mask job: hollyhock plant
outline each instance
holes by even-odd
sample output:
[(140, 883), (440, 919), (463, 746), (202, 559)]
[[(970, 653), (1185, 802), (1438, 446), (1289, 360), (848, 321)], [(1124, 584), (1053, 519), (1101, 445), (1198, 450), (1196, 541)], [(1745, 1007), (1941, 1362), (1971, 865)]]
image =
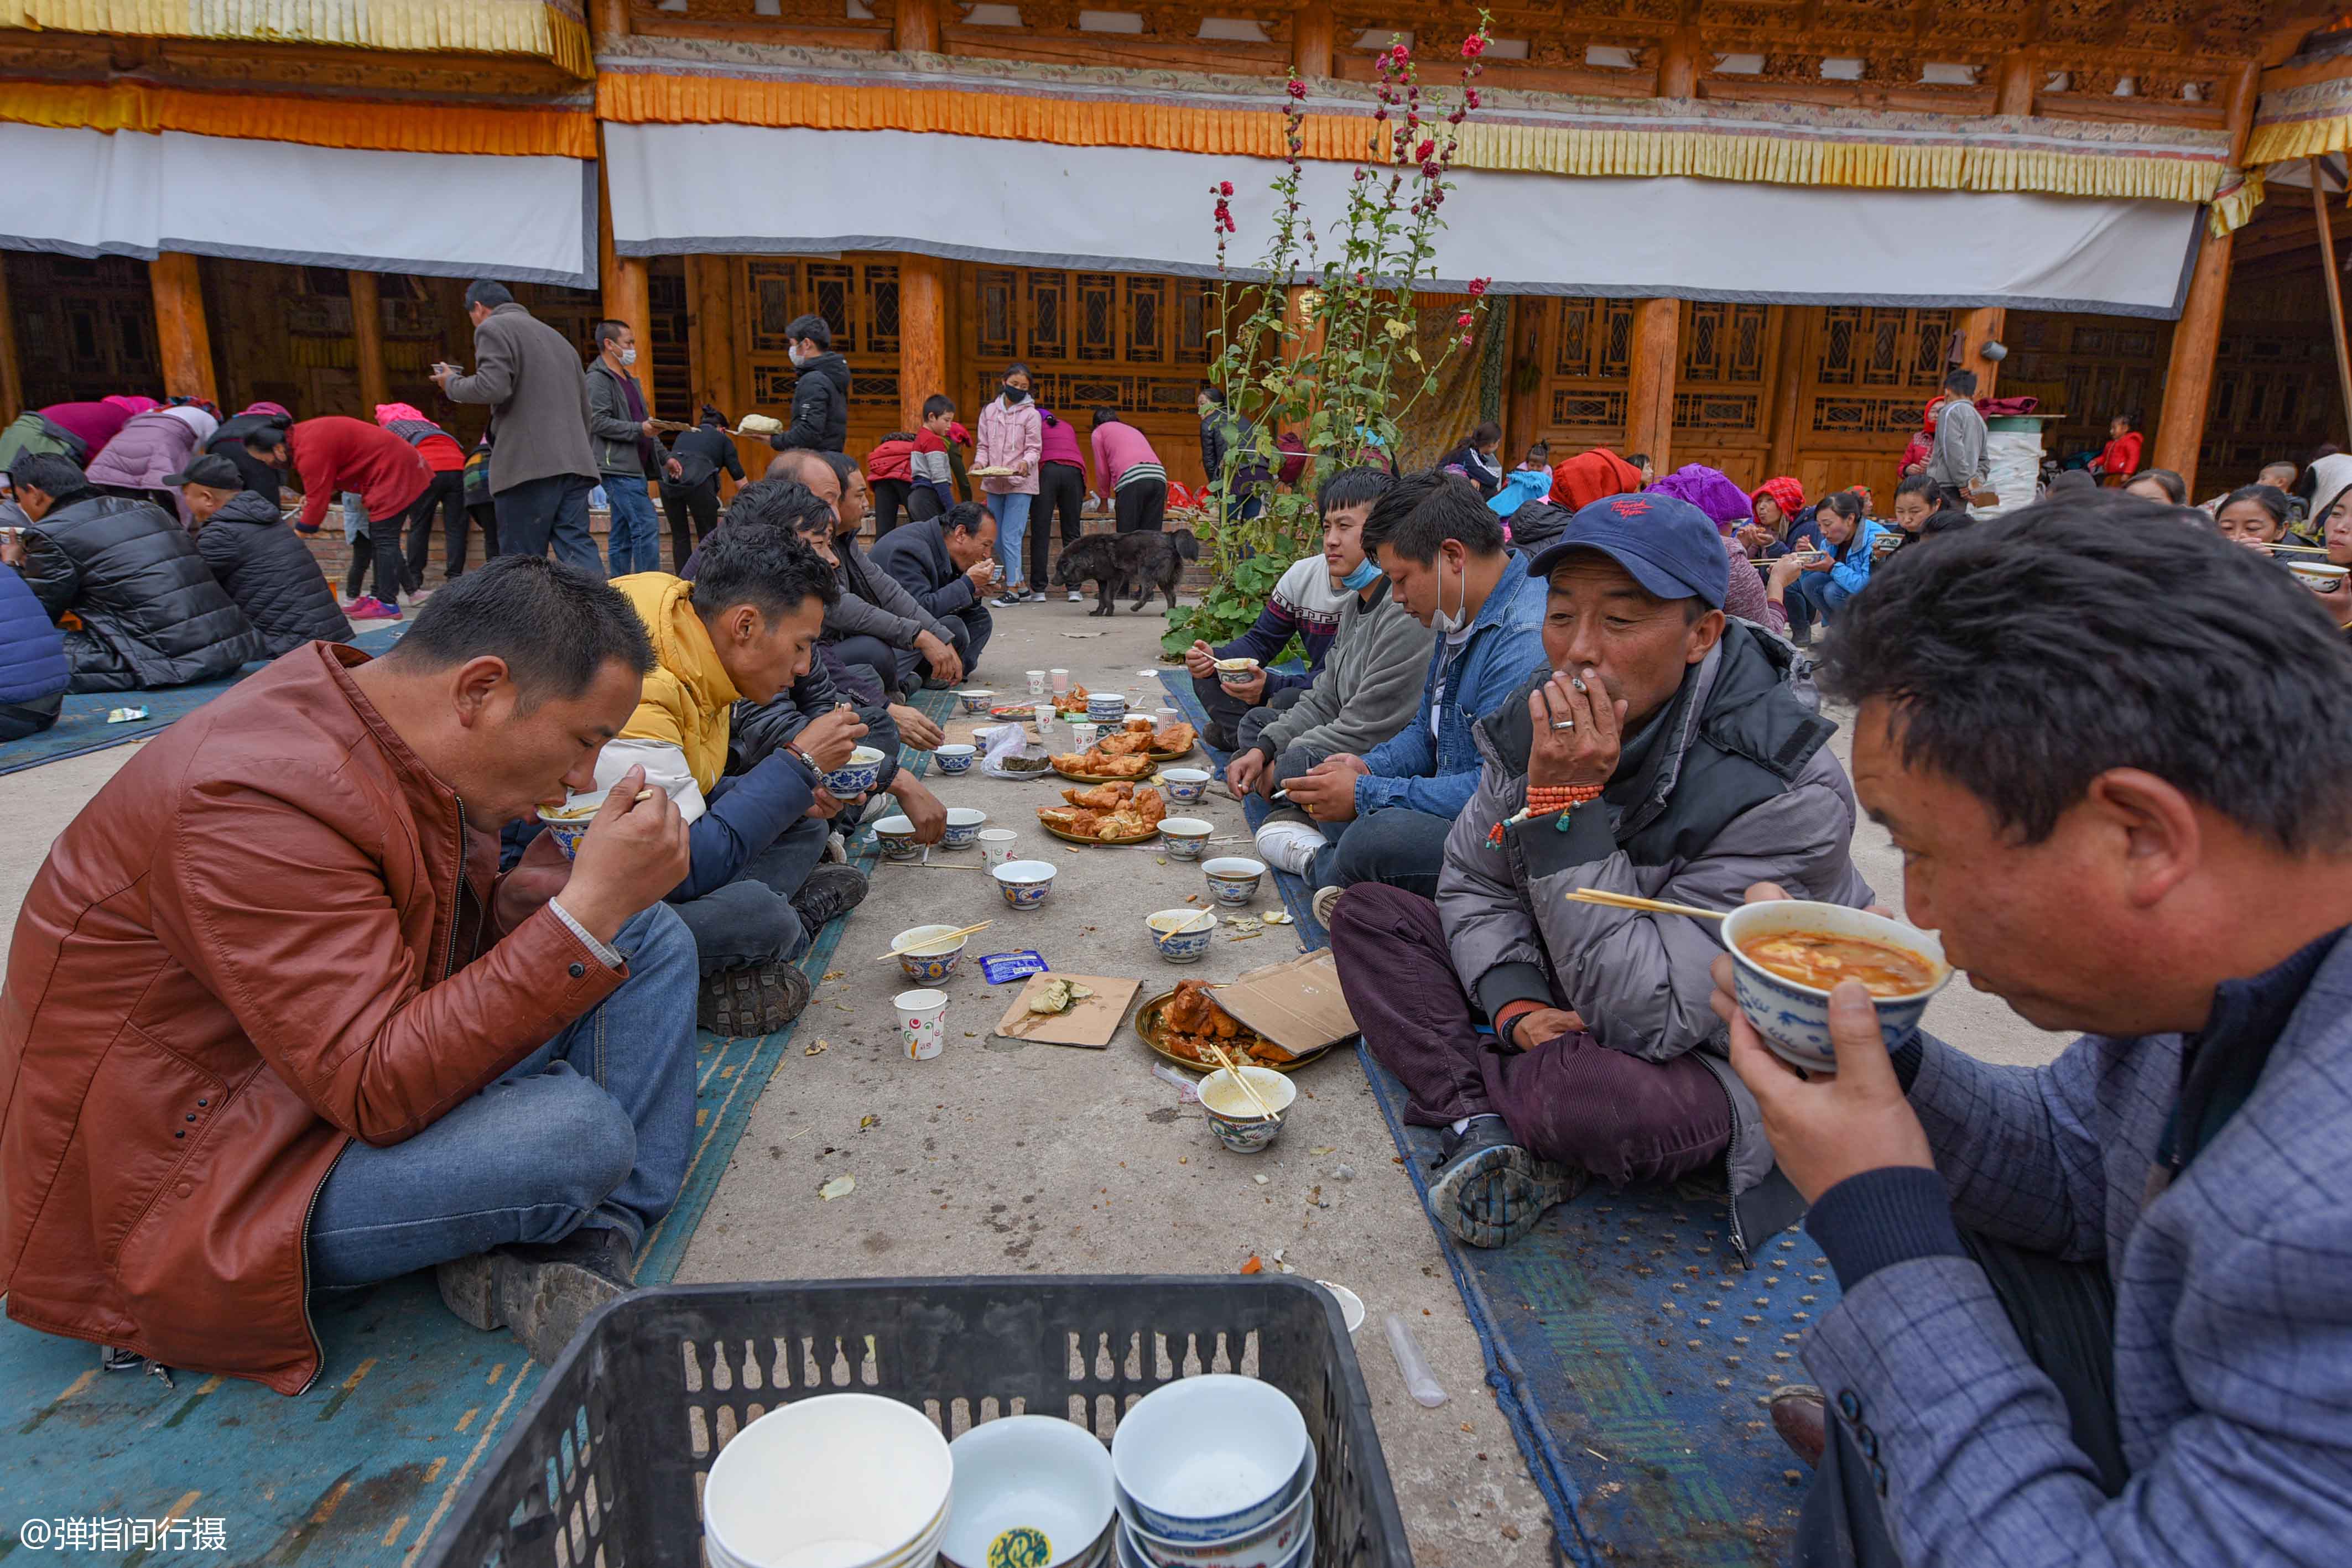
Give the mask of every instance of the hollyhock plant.
[[(1361, 152), (1344, 191), (1345, 212), (1322, 226), (1335, 248), (1325, 253), (1305, 208), (1306, 82), (1293, 74), (1283, 89), (1281, 144), (1286, 150), (1260, 262), (1244, 271), (1229, 266), (1226, 238), (1238, 233), (1231, 181), (1212, 187), (1218, 274), (1207, 381), (1226, 392), (1226, 418), (1246, 421), (1220, 473), (1209, 476), (1213, 495), (1248, 494), (1262, 503), (1255, 519), (1230, 513), (1200, 523), (1214, 582), (1200, 604), (1171, 612), (1162, 651), (1174, 657), (1197, 638), (1220, 643), (1247, 627), (1287, 564), (1318, 549), (1322, 522), (1313, 502), (1320, 477), (1372, 452), (1400, 454), (1402, 423), (1423, 397), (1434, 395), (1453, 354), (1472, 350), (1491, 279), (1473, 279), (1466, 302), (1433, 344), (1420, 338), (1414, 293), (1436, 286), (1435, 249), (1462, 123), (1479, 102), (1472, 86), (1491, 40), (1483, 11), (1475, 32), (1461, 43), (1455, 85), (1444, 93), (1423, 87), (1412, 48), (1400, 39), (1372, 56), (1378, 78)], [(1276, 486), (1269, 477), (1285, 461), (1275, 437), (1287, 432), (1302, 438), (1313, 465), (1292, 486)]]

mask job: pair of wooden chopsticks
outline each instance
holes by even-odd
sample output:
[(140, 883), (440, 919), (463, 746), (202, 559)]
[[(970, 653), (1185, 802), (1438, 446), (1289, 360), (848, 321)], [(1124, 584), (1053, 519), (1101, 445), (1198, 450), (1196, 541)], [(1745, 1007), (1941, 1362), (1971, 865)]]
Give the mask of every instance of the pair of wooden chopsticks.
[(1237, 1064), (1225, 1052), (1223, 1048), (1212, 1041), (1204, 1040), (1205, 1048), (1213, 1055), (1223, 1068), (1244, 1090), (1253, 1103), (1256, 1105), (1264, 1119), (1274, 1120), (1277, 1113), (1260, 1095)]
[(896, 946), (877, 956), (874, 961), (880, 962), (965, 937), (989, 926), (993, 921), (984, 921), (963, 928), (942, 933), (927, 935), (903, 947)]
[(1717, 921), (1724, 920), (1730, 912), (1716, 910), (1590, 888), (1580, 888), (1564, 894), (1567, 901), (1654, 913), (1675, 915)]

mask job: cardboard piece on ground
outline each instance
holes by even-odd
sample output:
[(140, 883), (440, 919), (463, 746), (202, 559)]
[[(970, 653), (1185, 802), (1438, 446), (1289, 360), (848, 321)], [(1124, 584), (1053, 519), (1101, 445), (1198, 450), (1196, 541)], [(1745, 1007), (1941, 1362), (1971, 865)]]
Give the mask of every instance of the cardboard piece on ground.
[[(1139, 979), (1049, 972), (1031, 976), (1016, 994), (992, 1032), (1000, 1037), (1036, 1042), (1098, 1049), (1108, 1048), (1141, 986)], [(1076, 1002), (1066, 1013), (1056, 1015), (1029, 1014), (1028, 1000), (1056, 978), (1090, 989), (1094, 994)]]
[(1217, 1004), (1260, 1035), (1296, 1056), (1308, 1055), (1360, 1032), (1346, 1002), (1332, 953), (1325, 948), (1248, 973), (1215, 992)]

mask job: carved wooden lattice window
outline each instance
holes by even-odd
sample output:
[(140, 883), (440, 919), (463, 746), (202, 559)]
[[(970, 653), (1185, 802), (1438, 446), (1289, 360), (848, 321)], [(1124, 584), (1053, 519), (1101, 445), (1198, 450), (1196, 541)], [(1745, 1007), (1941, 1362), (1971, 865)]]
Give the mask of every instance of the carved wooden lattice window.
[(1167, 359), (1167, 345), (1164, 323), (1167, 280), (1154, 277), (1129, 277), (1122, 280), (1127, 306), (1123, 357), (1135, 361), (1162, 362)]
[(815, 262), (753, 260), (743, 264), (751, 304), (751, 362), (755, 404), (789, 403), (797, 372), (789, 361), (789, 324), (803, 314), (815, 314), (825, 321), (833, 336), (833, 348), (853, 361), (852, 404), (895, 409), (898, 403), (896, 361), (899, 345), (898, 267), (892, 262)]
[(1076, 279), (1076, 359), (1087, 361), (1108, 361), (1119, 356), (1116, 277), (1108, 274), (1080, 273)]
[(1014, 308), (1017, 276), (1010, 271), (982, 271), (977, 274), (978, 309), (978, 347), (982, 357), (992, 360), (1009, 360), (1016, 354)]
[(863, 267), (866, 301), (866, 317), (859, 346), (863, 352), (877, 355), (894, 355), (898, 352), (899, 334), (898, 267), (879, 265)]
[(1180, 280), (1178, 287), (1177, 362), (1205, 366), (1209, 358), (1208, 340), (1210, 326), (1215, 315), (1213, 291), (1206, 285)]
[(1028, 314), (1024, 355), (1045, 360), (1066, 357), (1066, 329), (1067, 275), (1059, 272), (1030, 271), (1026, 276)]
[(1916, 430), (1924, 403), (1940, 385), (1955, 319), (1950, 310), (1832, 306), (1822, 310), (1811, 376), (1815, 393), (1811, 427), (1816, 435), (1859, 437), (1906, 434)]
[(1631, 302), (1587, 298), (1563, 298), (1554, 302), (1553, 342), (1547, 401), (1551, 426), (1606, 434), (1606, 439), (1616, 440), (1625, 422), (1627, 396), (1623, 382), (1629, 371), (1633, 314)]

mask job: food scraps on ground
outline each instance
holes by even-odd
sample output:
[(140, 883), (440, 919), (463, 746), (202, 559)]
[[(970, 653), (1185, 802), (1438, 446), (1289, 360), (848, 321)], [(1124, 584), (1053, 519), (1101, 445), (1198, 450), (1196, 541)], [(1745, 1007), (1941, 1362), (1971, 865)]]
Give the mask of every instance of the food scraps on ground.
[(1264, 1264), (1259, 1257), (1253, 1253), (1241, 1267), (1238, 1272), (1244, 1275), (1254, 1275), (1263, 1271)]
[(819, 1198), (828, 1201), (846, 1196), (855, 1190), (856, 1183), (854, 1176), (843, 1175), (827, 1180), (818, 1190)]
[(1027, 1000), (1027, 1010), (1034, 1015), (1053, 1016), (1068, 1012), (1077, 1001), (1092, 998), (1096, 993), (1087, 988), (1059, 977), (1049, 981)]
[(807, 1057), (814, 1057), (829, 1050), (829, 1041), (820, 1039), (804, 1049), (803, 1055)]

